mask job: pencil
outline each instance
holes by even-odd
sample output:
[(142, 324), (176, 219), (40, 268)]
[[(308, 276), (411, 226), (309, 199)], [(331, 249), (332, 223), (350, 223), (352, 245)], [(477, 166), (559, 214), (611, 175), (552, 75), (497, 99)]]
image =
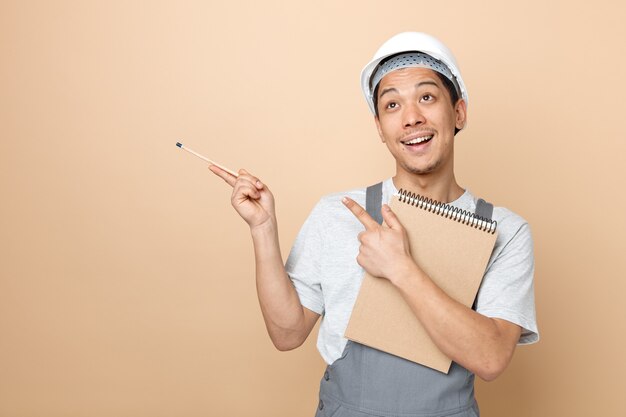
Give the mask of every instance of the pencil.
[(194, 151), (189, 148), (185, 147), (182, 143), (178, 142), (177, 141), (176, 146), (188, 152), (209, 163), (216, 166), (234, 176), (234, 177), (238, 177), (238, 174), (233, 171), (214, 161), (213, 161)]

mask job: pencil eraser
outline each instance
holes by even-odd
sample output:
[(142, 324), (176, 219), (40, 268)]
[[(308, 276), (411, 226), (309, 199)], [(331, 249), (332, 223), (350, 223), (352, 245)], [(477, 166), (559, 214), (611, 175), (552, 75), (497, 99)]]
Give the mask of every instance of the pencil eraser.
[(182, 148), (182, 144), (179, 142), (177, 142), (176, 145), (177, 147)]

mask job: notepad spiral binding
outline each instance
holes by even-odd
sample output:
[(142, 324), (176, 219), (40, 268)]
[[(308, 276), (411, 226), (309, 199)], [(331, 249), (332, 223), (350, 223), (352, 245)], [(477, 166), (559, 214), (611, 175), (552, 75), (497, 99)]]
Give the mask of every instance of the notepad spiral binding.
[(415, 193), (400, 189), (398, 195), (400, 201), (425, 210), (456, 221), (463, 224), (494, 234), (498, 223), (494, 220), (486, 219), (468, 211), (443, 203), (428, 198)]

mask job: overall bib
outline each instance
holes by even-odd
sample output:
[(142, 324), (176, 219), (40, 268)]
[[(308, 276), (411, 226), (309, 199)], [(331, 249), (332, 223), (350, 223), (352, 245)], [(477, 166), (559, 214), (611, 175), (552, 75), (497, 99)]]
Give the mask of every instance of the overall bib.
[[(474, 374), (453, 361), (448, 375), (427, 367), (349, 340), (341, 357), (328, 366), (320, 383), (320, 398), (316, 417), (368, 417), (372, 416), (387, 417), (479, 417), (479, 409), (474, 397)], [(366, 209), (375, 220), (382, 224), (382, 217), (380, 212), (382, 197), (382, 182), (367, 188), (366, 199)], [(483, 200), (478, 200), (476, 214), (484, 218), (491, 219), (493, 206)]]

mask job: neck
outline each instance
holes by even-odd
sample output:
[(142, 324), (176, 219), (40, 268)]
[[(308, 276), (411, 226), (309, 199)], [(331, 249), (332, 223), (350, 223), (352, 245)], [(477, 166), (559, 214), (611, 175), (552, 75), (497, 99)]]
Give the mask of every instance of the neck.
[(451, 202), (457, 199), (464, 193), (464, 189), (459, 186), (452, 171), (447, 174), (436, 173), (422, 174), (413, 174), (401, 170), (397, 170), (396, 175), (392, 178), (395, 186), (398, 190), (403, 189), (440, 202), (447, 203)]

